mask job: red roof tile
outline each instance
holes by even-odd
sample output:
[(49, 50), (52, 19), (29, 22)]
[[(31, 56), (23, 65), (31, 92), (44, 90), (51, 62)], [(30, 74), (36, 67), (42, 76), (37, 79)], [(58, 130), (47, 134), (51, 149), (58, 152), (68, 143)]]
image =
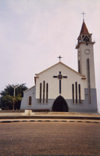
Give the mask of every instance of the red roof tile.
[(83, 22), (82, 27), (80, 33), (81, 34), (89, 34), (87, 27), (84, 21)]

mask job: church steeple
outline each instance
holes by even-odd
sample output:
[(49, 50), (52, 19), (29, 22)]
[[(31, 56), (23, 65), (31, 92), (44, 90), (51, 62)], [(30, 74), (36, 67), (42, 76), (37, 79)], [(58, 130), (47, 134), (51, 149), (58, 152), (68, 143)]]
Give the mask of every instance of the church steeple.
[(92, 34), (90, 33), (89, 32), (84, 20), (83, 18), (83, 21), (80, 33), (78, 38), (78, 42), (76, 48), (77, 50), (78, 48), (79, 47), (81, 43), (88, 45), (89, 44), (94, 44), (94, 42), (92, 42)]
[(81, 73), (81, 74), (86, 76), (87, 82), (87, 86), (92, 87), (90, 88), (95, 88), (95, 78), (94, 63), (94, 53), (93, 46), (94, 42), (92, 40), (92, 34), (90, 33), (89, 32), (87, 27), (84, 21), (84, 18), (83, 21), (80, 33), (78, 38), (78, 42), (76, 47), (78, 54), (77, 52), (78, 56), (78, 72)]
[(87, 27), (84, 21), (84, 20), (83, 18), (83, 23), (81, 28), (80, 35), (83, 34), (89, 34)]

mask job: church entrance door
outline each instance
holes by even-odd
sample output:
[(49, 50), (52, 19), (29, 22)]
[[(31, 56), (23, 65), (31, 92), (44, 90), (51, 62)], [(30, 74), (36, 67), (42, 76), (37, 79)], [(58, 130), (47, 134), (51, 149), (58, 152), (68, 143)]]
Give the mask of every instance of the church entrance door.
[(62, 96), (58, 96), (54, 102), (52, 109), (52, 111), (61, 112), (68, 112), (68, 106), (65, 100)]

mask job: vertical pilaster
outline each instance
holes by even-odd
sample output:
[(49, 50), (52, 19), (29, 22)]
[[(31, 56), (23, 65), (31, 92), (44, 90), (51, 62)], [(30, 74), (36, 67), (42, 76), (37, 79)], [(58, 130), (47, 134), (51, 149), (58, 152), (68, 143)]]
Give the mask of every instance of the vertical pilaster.
[(91, 102), (91, 92), (90, 87), (91, 89), (90, 80), (90, 61), (91, 60), (87, 59), (87, 73), (88, 85), (88, 100), (90, 104)]
[(78, 60), (78, 72), (81, 73), (80, 68), (80, 60)]

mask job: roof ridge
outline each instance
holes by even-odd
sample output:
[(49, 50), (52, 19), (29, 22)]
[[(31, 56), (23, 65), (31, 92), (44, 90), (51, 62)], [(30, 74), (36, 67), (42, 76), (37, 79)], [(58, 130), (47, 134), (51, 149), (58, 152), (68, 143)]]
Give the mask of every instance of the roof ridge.
[(37, 74), (34, 74), (37, 76), (46, 71), (52, 68), (58, 64), (61, 64), (68, 68), (74, 72), (82, 77), (86, 77), (85, 76), (81, 74), (77, 71), (73, 69), (65, 64), (61, 62), (59, 62), (49, 67), (41, 72)]

